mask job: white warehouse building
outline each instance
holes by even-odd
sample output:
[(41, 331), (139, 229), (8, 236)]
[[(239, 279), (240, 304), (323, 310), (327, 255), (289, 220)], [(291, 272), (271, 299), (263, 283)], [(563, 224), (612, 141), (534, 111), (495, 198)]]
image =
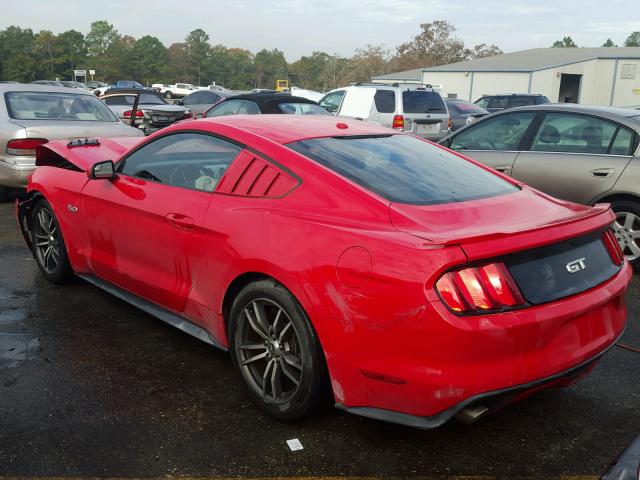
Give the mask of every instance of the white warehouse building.
[(465, 99), (473, 102), (484, 95), (512, 93), (529, 93), (546, 95), (552, 102), (566, 102), (597, 105), (630, 106), (640, 106), (640, 47), (615, 48), (540, 48), (521, 51), (434, 67), (418, 69), (373, 77), (372, 81), (379, 83), (403, 82), (429, 84), (439, 87), (444, 97)]

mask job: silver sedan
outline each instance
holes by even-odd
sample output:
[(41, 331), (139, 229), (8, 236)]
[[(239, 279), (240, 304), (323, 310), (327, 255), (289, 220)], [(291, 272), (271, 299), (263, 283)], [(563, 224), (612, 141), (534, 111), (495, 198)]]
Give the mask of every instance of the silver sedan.
[(78, 89), (45, 85), (23, 84), (0, 84), (0, 198), (8, 193), (6, 187), (20, 188), (26, 185), (28, 178), (35, 168), (35, 155), (36, 147), (49, 141), (93, 137), (122, 137), (143, 136), (142, 132), (123, 123), (98, 99), (89, 92)]

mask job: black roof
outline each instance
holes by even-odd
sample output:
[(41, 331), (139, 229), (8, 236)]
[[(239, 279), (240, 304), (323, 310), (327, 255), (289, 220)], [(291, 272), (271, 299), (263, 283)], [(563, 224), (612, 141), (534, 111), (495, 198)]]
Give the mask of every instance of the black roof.
[(270, 93), (251, 93), (232, 96), (227, 98), (218, 104), (218, 105), (231, 100), (239, 99), (252, 101), (258, 103), (261, 113), (283, 113), (276, 107), (280, 104), (285, 103), (302, 103), (319, 105), (318, 103), (312, 100), (303, 97), (295, 96), (285, 93), (278, 93), (274, 94)]

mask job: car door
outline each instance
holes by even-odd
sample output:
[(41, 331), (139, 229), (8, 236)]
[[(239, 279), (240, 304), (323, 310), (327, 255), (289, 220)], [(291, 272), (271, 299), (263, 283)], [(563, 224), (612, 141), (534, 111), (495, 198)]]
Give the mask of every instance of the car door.
[(116, 179), (110, 180), (90, 180), (83, 190), (82, 209), (85, 215), (90, 249), (89, 257), (90, 267), (96, 276), (177, 313), (183, 310), (187, 296), (190, 291), (201, 240), (201, 227), (215, 187), (227, 167), (242, 149), (237, 145), (210, 135), (198, 133), (175, 133), (160, 137), (143, 145), (118, 163)]
[(474, 159), (501, 172), (511, 175), (513, 164), (520, 150), (521, 146), (531, 131), (535, 127), (536, 119), (538, 115), (536, 111), (522, 111), (495, 115), (482, 120), (462, 130), (449, 139), (445, 143), (448, 147)]
[(546, 112), (528, 150), (520, 153), (514, 163), (513, 172), (514, 177), (555, 197), (589, 205), (594, 198), (611, 189), (632, 157), (632, 149), (634, 142), (634, 133), (629, 129), (613, 121), (596, 116), (574, 113)]

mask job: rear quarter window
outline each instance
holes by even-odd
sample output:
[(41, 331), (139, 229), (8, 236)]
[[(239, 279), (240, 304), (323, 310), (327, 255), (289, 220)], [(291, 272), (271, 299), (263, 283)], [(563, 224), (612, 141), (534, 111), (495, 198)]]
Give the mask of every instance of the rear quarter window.
[(298, 141), (287, 145), (291, 149), (311, 159), (390, 201), (404, 204), (425, 205), (459, 202), (502, 195), (517, 191), (516, 187), (491, 172), (427, 142), (409, 135), (396, 135), (319, 138)]
[(403, 104), (403, 109), (404, 113), (412, 113), (416, 114), (425, 113), (445, 113), (447, 112), (445, 104), (441, 96), (435, 92), (420, 90), (410, 90), (402, 92)]
[(377, 112), (382, 113), (394, 113), (396, 106), (396, 96), (395, 91), (391, 90), (377, 90), (375, 94), (374, 99), (375, 105)]

